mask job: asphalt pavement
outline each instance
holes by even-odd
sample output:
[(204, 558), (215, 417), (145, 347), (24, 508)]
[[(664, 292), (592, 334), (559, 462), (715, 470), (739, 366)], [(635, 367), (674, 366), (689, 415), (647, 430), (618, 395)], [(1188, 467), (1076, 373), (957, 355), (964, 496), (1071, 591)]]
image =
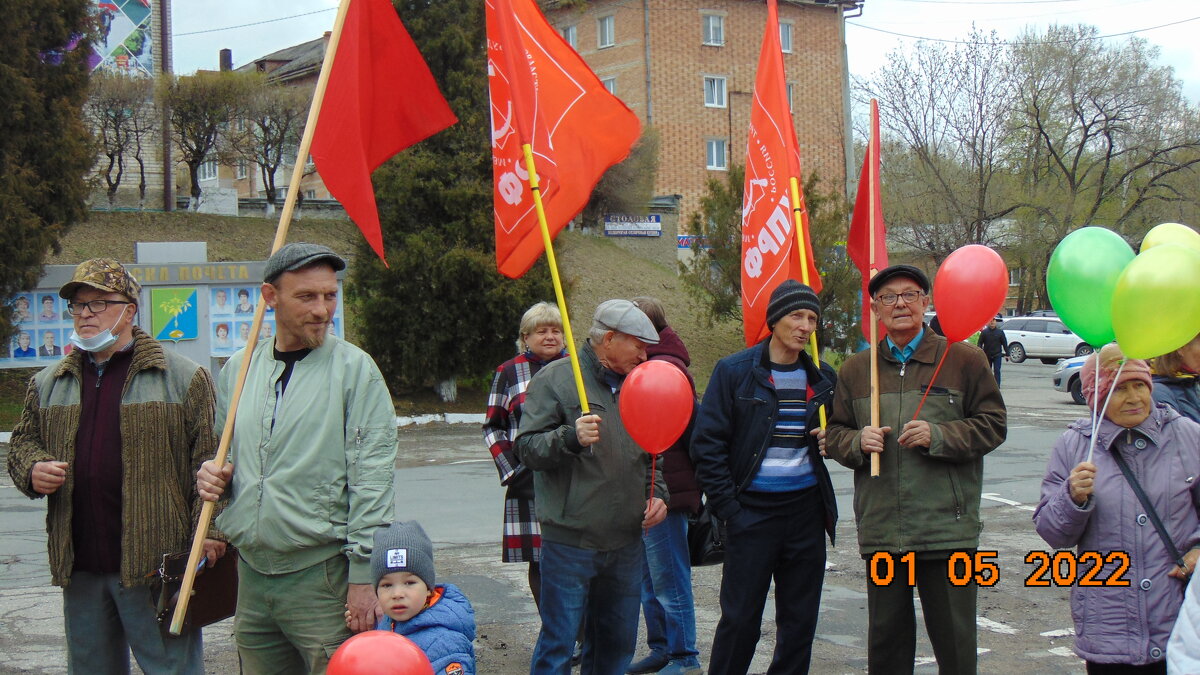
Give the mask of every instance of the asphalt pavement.
[[(1035, 569), (1024, 560), (1028, 552), (1050, 550), (1034, 532), (1030, 518), (1052, 443), (1067, 423), (1086, 412), (1066, 395), (1051, 389), (1052, 366), (1028, 362), (1004, 365), (1003, 391), (1009, 410), (1009, 439), (985, 460), (984, 530), (979, 550), (996, 553), (999, 583), (980, 590), (978, 618), (981, 673), (1083, 673), (1082, 662), (1071, 653), (1071, 625), (1066, 588), (1032, 588), (1025, 581)], [(502, 490), (477, 425), (437, 423), (402, 427), (396, 473), (396, 518), (420, 520), (434, 540), (438, 578), (462, 587), (474, 605), (479, 629), (476, 647), (479, 673), (525, 673), (540, 624), (526, 584), (525, 566), (500, 563)], [(0, 673), (64, 673), (61, 592), (49, 584), (45, 552), (44, 502), (25, 499), (5, 475), (0, 478)], [(866, 584), (863, 561), (858, 557), (853, 522), (851, 473), (834, 465), (832, 474), (839, 505), (838, 546), (831, 547), (812, 667), (814, 673), (865, 673)], [(719, 615), (720, 566), (694, 569), (698, 645), (704, 661)], [(237, 673), (231, 619), (205, 628), (206, 670), (210, 673)], [(751, 672), (766, 672), (775, 638), (772, 603), (768, 602), (760, 644)], [(917, 673), (936, 673), (931, 647), (920, 630)]]

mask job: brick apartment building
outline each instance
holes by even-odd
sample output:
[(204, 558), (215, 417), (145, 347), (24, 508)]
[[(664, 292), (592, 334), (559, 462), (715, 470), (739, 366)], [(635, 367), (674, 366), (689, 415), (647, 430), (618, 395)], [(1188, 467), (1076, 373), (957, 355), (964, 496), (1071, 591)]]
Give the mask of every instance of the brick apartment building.
[[(767, 10), (764, 0), (589, 0), (551, 0), (542, 2), (547, 17), (584, 58), (609, 89), (662, 136), (655, 194), (681, 194), (681, 224), (696, 210), (709, 178), (722, 178), (731, 164), (743, 164), (754, 84)], [(827, 189), (845, 190), (850, 140), (847, 67), (844, 42), (845, 13), (859, 11), (865, 0), (779, 0), (780, 30), (790, 97), (805, 176), (816, 171)]]

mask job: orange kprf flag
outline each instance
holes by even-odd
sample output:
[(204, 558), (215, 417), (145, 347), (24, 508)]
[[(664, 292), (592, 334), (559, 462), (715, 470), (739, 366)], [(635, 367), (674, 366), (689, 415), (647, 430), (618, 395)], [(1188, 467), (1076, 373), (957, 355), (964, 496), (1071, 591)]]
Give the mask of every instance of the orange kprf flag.
[(847, 240), (847, 252), (860, 272), (862, 279), (862, 299), (863, 303), (861, 326), (864, 335), (869, 341), (870, 325), (870, 302), (868, 286), (873, 270), (877, 271), (889, 267), (886, 245), (886, 228), (884, 222), (880, 194), (880, 143), (878, 109), (877, 100), (871, 99), (871, 133), (863, 163), (854, 210)]
[(779, 40), (779, 26), (776, 0), (768, 0), (768, 18), (761, 49), (749, 126), (742, 217), (742, 250), (741, 291), (745, 342), (749, 346), (767, 337), (766, 314), (771, 291), (786, 279), (802, 280), (800, 246), (804, 247), (808, 271), (808, 284), (818, 292), (823, 288), (813, 260), (806, 210), (802, 210), (803, 237), (797, 241), (790, 192), (791, 178), (801, 181), (799, 152), (788, 99), (782, 52)]
[(605, 170), (624, 159), (641, 132), (636, 115), (606, 89), (584, 61), (547, 21), (533, 0), (486, 0), (489, 81), (494, 182), (494, 209), (498, 271), (513, 278), (523, 275), (544, 251), (522, 145), (531, 146), (548, 225), (552, 238), (582, 209)]
[(402, 24), (390, 0), (351, 0), (337, 49), (312, 143), (311, 155), (324, 184), (346, 210), (380, 259), (384, 258), (382, 236), (371, 178), (372, 171), (399, 151), (455, 123), (457, 119), (442, 96), (425, 61)]

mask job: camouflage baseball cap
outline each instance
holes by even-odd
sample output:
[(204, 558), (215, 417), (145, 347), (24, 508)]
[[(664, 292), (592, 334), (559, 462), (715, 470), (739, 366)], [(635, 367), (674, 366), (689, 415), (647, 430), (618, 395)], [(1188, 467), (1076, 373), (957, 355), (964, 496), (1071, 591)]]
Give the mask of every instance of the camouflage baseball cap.
[(139, 302), (140, 285), (118, 261), (112, 259), (99, 258), (86, 261), (77, 266), (71, 280), (60, 288), (59, 297), (70, 300), (80, 287), (85, 286), (99, 290), (123, 295), (135, 303)]

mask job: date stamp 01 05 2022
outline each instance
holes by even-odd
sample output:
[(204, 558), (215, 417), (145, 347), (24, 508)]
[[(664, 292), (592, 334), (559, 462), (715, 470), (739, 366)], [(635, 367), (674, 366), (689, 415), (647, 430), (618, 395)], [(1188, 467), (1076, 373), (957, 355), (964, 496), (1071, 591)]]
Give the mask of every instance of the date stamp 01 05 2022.
[[(1109, 586), (1130, 586), (1130, 581), (1126, 577), (1130, 564), (1130, 555), (1123, 551), (1102, 552), (1061, 550), (1056, 552), (1030, 551), (1024, 556), (1024, 564), (1033, 566), (1022, 583), (1028, 587)], [(963, 586), (972, 583), (986, 587), (994, 586), (1000, 580), (1000, 569), (997, 563), (998, 552), (993, 550), (959, 551), (952, 554), (947, 561), (947, 577), (952, 585)], [(870, 583), (877, 586), (887, 586), (898, 580), (897, 573), (907, 576), (902, 580), (909, 586), (916, 586), (916, 554), (910, 551), (901, 555), (880, 551), (871, 556), (868, 567)], [(1112, 566), (1111, 573), (1101, 576), (1106, 566)]]

